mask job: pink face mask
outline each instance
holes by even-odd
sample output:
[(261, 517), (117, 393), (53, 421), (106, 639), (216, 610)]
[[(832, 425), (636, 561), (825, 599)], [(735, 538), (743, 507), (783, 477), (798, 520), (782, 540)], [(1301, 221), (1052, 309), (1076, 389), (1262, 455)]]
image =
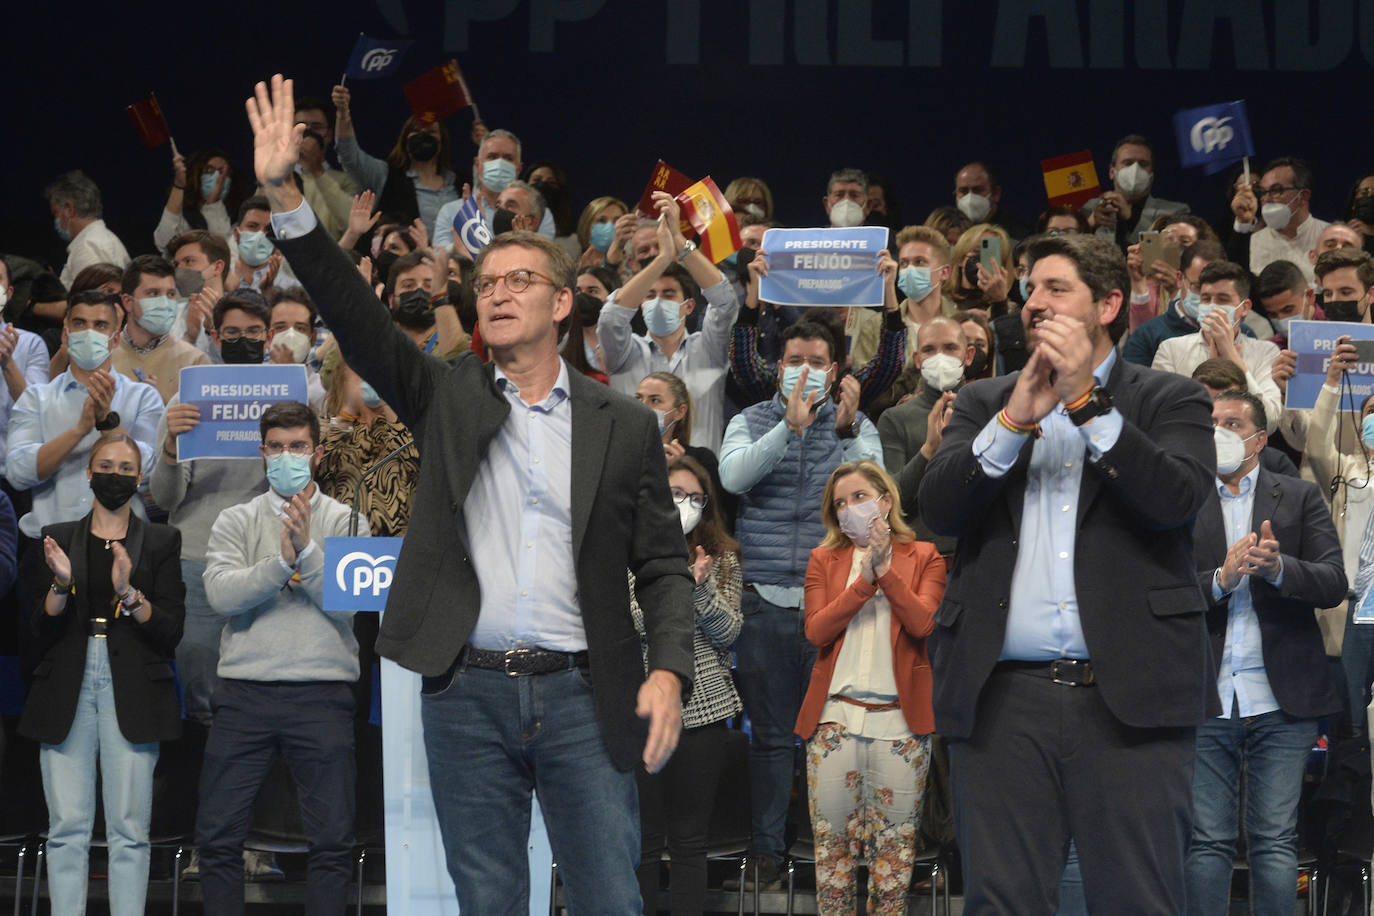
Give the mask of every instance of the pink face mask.
[(848, 505), (837, 513), (839, 524), (842, 532), (859, 547), (865, 547), (869, 544), (870, 534), (870, 521), (882, 517), (883, 513), (878, 499), (872, 499), (864, 502)]

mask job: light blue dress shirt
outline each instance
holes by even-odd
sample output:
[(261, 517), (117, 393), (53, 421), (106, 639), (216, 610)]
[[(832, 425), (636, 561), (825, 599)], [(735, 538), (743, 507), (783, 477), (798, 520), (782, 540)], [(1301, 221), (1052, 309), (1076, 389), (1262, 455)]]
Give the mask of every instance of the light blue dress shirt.
[[(1124, 420), (1115, 408), (1076, 428), (1061, 404), (1040, 421), (1041, 435), (1034, 443), (1027, 478), (1016, 562), (1012, 577), (1007, 625), (1000, 659), (1007, 660), (1045, 661), (1061, 658), (1089, 659), (1081, 624), (1076, 593), (1075, 570), (1078, 501), (1085, 457), (1094, 462), (1117, 443)], [(1015, 433), (1000, 425), (995, 416), (973, 440), (972, 451), (988, 477), (1002, 477), (1014, 466), (1028, 435)], [(1096, 384), (1104, 386), (1118, 355), (1114, 348), (1094, 370)]]
[[(1219, 667), (1217, 685), (1223, 713), (1219, 718), (1230, 718), (1234, 705), (1240, 717), (1257, 716), (1280, 708), (1269, 683), (1265, 669), (1261, 633), (1251, 594), (1249, 576), (1242, 576), (1238, 585), (1230, 593), (1227, 626)], [(1238, 493), (1233, 494), (1223, 481), (1216, 479), (1226, 535), (1225, 549), (1253, 531), (1254, 490), (1259, 470), (1258, 465), (1241, 479)], [(1213, 598), (1218, 601), (1227, 594), (1220, 586), (1215, 572), (1213, 582)], [(1282, 584), (1282, 568), (1272, 584), (1277, 586)]]
[[(81, 519), (91, 510), (92, 495), (85, 471), (90, 450), (101, 434), (92, 429), (45, 480), (38, 477), (37, 462), (39, 449), (48, 441), (77, 425), (89, 392), (68, 369), (46, 384), (28, 386), (13, 408), (9, 422), (6, 471), (10, 483), (18, 490), (32, 489), (33, 507), (19, 522), (20, 530), (29, 538), (38, 538), (45, 525)], [(156, 438), (158, 425), (166, 409), (155, 386), (132, 380), (111, 370), (116, 386), (110, 408), (119, 414), (123, 429), (138, 442), (145, 473), (149, 473), (157, 457)], [(140, 518), (147, 518), (140, 496), (135, 495), (131, 505)], [(146, 491), (146, 479), (140, 491)]]

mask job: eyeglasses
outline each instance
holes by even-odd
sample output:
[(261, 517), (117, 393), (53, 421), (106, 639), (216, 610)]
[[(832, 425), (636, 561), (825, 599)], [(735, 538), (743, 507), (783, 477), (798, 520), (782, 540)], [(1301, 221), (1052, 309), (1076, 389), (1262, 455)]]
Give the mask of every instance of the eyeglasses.
[(678, 487), (670, 487), (670, 493), (672, 498), (675, 503), (680, 504), (687, 502), (696, 509), (700, 510), (704, 509), (709, 500), (708, 496), (702, 493), (690, 494)]
[(315, 447), (311, 442), (303, 440), (296, 440), (288, 445), (280, 442), (267, 442), (262, 444), (262, 449), (265, 455), (272, 457), (278, 456), (285, 451), (297, 456), (303, 456), (311, 454)]
[(1296, 186), (1284, 186), (1280, 184), (1275, 184), (1266, 189), (1256, 185), (1254, 189), (1256, 196), (1265, 199), (1276, 199), (1291, 191), (1299, 191), (1303, 189)]
[(526, 269), (515, 269), (502, 276), (483, 275), (476, 278), (474, 282), (474, 286), (478, 296), (484, 298), (492, 295), (499, 280), (504, 279), (507, 289), (513, 293), (522, 293), (533, 283), (537, 281), (555, 285), (552, 278), (534, 271)]
[(219, 333), (220, 341), (233, 341), (244, 337), (250, 340), (265, 340), (267, 332), (265, 328), (257, 327), (245, 329), (241, 329), (234, 327), (224, 327)]

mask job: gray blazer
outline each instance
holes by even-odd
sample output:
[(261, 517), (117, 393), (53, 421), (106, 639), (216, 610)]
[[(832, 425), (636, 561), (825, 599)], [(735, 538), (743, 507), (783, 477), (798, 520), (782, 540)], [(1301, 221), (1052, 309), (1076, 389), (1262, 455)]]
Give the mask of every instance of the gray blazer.
[[(313, 297), (351, 367), (373, 386), (414, 434), (422, 463), (411, 515), (377, 642), (378, 653), (428, 676), (445, 673), (464, 646), (479, 616), (481, 597), (470, 548), (462, 507), (488, 448), (511, 407), (495, 385), (493, 368), (468, 351), (447, 363), (421, 352), (390, 316), (336, 243), (318, 226), (305, 237), (278, 242), (293, 271)], [(602, 736), (616, 765), (628, 770), (640, 759), (648, 724), (635, 715), (636, 694), (645, 677), (639, 638), (630, 615), (626, 568), (636, 575), (638, 600), (645, 613), (649, 668), (673, 671), (689, 686), (693, 671), (693, 589), (679, 517), (668, 491), (665, 458), (653, 413), (640, 404), (574, 371), (570, 373), (572, 412), (572, 522), (577, 594), (586, 632), (596, 708)]]

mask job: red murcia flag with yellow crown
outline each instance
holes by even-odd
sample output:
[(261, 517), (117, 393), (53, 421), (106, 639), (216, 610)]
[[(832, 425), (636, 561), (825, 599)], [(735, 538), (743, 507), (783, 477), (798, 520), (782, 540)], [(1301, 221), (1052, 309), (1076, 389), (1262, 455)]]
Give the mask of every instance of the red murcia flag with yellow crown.
[(437, 122), (467, 107), (471, 104), (464, 87), (464, 81), (455, 59), (451, 60), (402, 87), (416, 120), (426, 124)]
[(712, 263), (718, 263), (742, 247), (737, 219), (721, 192), (711, 178), (707, 176), (678, 194), (676, 198), (681, 207), (683, 215), (697, 232), (701, 250)]

